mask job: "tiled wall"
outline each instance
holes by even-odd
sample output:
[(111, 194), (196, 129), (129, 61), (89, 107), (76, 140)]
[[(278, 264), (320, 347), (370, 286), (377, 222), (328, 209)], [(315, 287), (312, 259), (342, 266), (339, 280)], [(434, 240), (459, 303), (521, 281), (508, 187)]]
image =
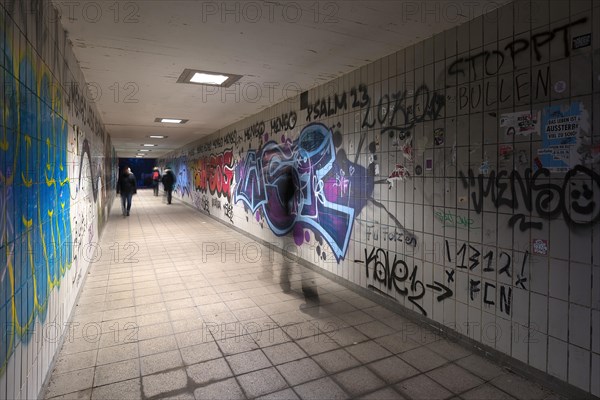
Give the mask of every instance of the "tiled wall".
[[(295, 253), (310, 262), (356, 284), (396, 300), (398, 304), (596, 396), (600, 396), (600, 101), (600, 7), (596, 1), (517, 1), (516, 2), (377, 61), (308, 92), (307, 105), (300, 97), (279, 104), (184, 148), (165, 160), (178, 174), (178, 195), (200, 210)], [(239, 259), (250, 263), (257, 258), (239, 246)], [(293, 181), (296, 193), (286, 190)]]
[(108, 213), (113, 196), (115, 163), (114, 151), (93, 104), (88, 102), (84, 93), (85, 82), (57, 16), (49, 2), (24, 0), (0, 2), (0, 98), (2, 102), (0, 128), (0, 399), (37, 398), (62, 338), (76, 332), (68, 327), (68, 320), (91, 259), (93, 249)]

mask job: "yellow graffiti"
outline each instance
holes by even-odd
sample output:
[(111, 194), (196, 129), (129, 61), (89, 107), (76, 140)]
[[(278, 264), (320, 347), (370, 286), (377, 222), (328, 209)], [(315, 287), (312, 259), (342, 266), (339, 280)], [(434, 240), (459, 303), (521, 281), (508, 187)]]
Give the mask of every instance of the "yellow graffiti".
[[(18, 342), (27, 342), (37, 318), (48, 312), (50, 292), (60, 286), (62, 277), (72, 267), (70, 246), (61, 248), (70, 237), (69, 194), (69, 176), (63, 176), (66, 164), (67, 121), (63, 116), (63, 95), (61, 85), (53, 85), (53, 75), (28, 44), (26, 48), (16, 51), (10, 46), (13, 42), (12, 30), (4, 30), (4, 14), (0, 12), (0, 40), (4, 40), (3, 65), (6, 71), (3, 82), (6, 92), (1, 108), (0, 156), (7, 161), (0, 166), (0, 199), (2, 220), (6, 222), (2, 228), (0, 242), (0, 251), (4, 251), (6, 263), (0, 267), (6, 269), (8, 279), (0, 286), (2, 297), (7, 303), (0, 310), (0, 315), (8, 318), (2, 328), (3, 339), (0, 345), (0, 377), (4, 374)], [(34, 83), (25, 92), (23, 82)], [(16, 225), (23, 236), (17, 238)], [(22, 239), (23, 249), (17, 246)], [(12, 219), (20, 222), (12, 226)], [(37, 205), (37, 210), (33, 211), (33, 204)], [(63, 196), (66, 192), (66, 203)]]

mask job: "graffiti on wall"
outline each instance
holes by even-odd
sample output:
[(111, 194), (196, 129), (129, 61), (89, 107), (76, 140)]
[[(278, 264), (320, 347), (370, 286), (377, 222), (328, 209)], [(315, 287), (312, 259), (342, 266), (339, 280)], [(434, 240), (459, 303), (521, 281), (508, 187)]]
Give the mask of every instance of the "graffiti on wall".
[[(530, 38), (519, 38), (496, 50), (484, 50), (480, 52), (456, 59), (448, 68), (445, 79), (447, 88), (458, 84), (457, 96), (458, 111), (469, 110), (476, 110), (483, 105), (491, 107), (504, 103), (517, 102), (530, 102), (548, 97), (550, 86), (550, 65), (540, 63), (543, 59), (550, 60), (546, 48), (552, 45), (552, 51), (567, 57), (571, 54), (569, 36), (573, 28), (587, 22), (587, 16), (546, 31), (533, 34)], [(537, 65), (529, 69), (531, 55), (534, 55)], [(508, 75), (504, 73), (517, 70), (520, 72)], [(487, 79), (491, 77), (499, 77), (498, 81)]]
[[(5, 31), (3, 19), (0, 40), (5, 71), (0, 76), (0, 96), (3, 100), (0, 133), (0, 155), (3, 161), (0, 165), (0, 243), (1, 262), (0, 269), (0, 376), (3, 372), (19, 340), (27, 344), (37, 319), (43, 320), (47, 312), (49, 293), (60, 284), (62, 278), (71, 265), (70, 181), (68, 175), (67, 151), (68, 145), (68, 125), (65, 119), (63, 92), (53, 82), (53, 75), (46, 65), (39, 62), (30, 47), (13, 50), (10, 31)], [(28, 88), (24, 82), (28, 82), (32, 85)]]
[(295, 141), (289, 140), (282, 144), (272, 141), (265, 143), (261, 149), (247, 151), (244, 161), (237, 164), (236, 173), (235, 203), (242, 202), (252, 213), (261, 212), (272, 232), (281, 237), (292, 231), (297, 244), (303, 243), (306, 237), (305, 228), (322, 237), (329, 244), (338, 260), (344, 257), (350, 238), (354, 217), (364, 207), (374, 188), (373, 180), (364, 167), (339, 157), (340, 153), (336, 152), (332, 130), (321, 123), (313, 123), (306, 126)]
[(194, 161), (193, 166), (193, 175), (194, 189), (203, 193), (210, 192), (210, 194), (231, 199), (231, 187), (233, 183), (234, 166), (233, 151), (229, 149), (217, 154), (212, 154)]
[[(377, 248), (373, 247), (369, 252), (367, 248), (364, 249), (364, 260), (355, 260), (356, 263), (365, 263), (365, 273), (368, 283), (368, 288), (395, 299), (395, 295), (400, 295), (407, 298), (408, 301), (414, 305), (419, 312), (426, 316), (428, 314), (419, 301), (425, 296), (426, 287), (432, 289), (436, 294), (436, 299), (440, 302), (453, 296), (453, 292), (451, 288), (440, 282), (434, 280), (430, 283), (424, 284), (422, 280), (418, 277), (418, 268), (416, 264), (410, 268), (400, 255), (381, 248)], [(392, 291), (393, 295), (388, 294)]]
[(367, 85), (361, 84), (350, 90), (349, 94), (345, 92), (333, 95), (333, 103), (330, 95), (327, 99), (321, 99), (308, 105), (306, 120), (308, 122), (335, 115), (340, 111), (351, 109), (365, 110), (359, 124), (361, 129), (373, 128), (378, 125), (382, 127), (381, 134), (386, 133), (391, 137), (397, 136), (402, 140), (410, 136), (410, 130), (418, 123), (434, 120), (440, 117), (445, 106), (445, 97), (439, 93), (430, 89), (427, 85), (423, 84), (414, 90), (408, 89), (403, 89), (391, 94), (382, 95), (375, 103), (369, 93)]
[(529, 168), (525, 169), (524, 176), (517, 170), (508, 171), (503, 169), (497, 173), (492, 170), (488, 177), (480, 173), (477, 176), (471, 168), (466, 175), (463, 171), (459, 172), (462, 184), (466, 189), (470, 189), (471, 206), (479, 215), (483, 210), (484, 199), (489, 198), (496, 209), (503, 207), (513, 209), (513, 214), (509, 221), (509, 227), (518, 226), (521, 231), (532, 229), (542, 229), (543, 222), (531, 220), (531, 213), (535, 212), (539, 218), (548, 219), (555, 218), (561, 215), (569, 225), (582, 227), (593, 225), (600, 219), (600, 206), (594, 198), (594, 193), (600, 193), (600, 175), (583, 165), (577, 165), (566, 173), (561, 184), (553, 183), (549, 180), (551, 171), (541, 168), (534, 172)]

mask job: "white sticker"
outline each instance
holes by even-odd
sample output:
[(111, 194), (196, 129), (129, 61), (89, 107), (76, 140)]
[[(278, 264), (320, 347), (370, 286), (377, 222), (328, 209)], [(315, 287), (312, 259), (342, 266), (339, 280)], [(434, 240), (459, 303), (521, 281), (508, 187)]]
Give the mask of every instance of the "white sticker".
[(554, 85), (554, 91), (559, 94), (564, 92), (566, 89), (566, 85), (565, 81), (557, 81)]

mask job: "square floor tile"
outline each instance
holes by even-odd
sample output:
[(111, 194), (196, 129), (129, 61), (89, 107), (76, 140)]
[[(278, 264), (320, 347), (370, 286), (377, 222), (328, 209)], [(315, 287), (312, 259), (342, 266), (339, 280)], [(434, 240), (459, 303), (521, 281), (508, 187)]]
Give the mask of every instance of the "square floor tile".
[(151, 339), (138, 342), (139, 348), (139, 353), (141, 357), (145, 356), (159, 353), (163, 353), (167, 351), (174, 350), (178, 348), (177, 342), (174, 336), (165, 336)]
[(504, 374), (492, 380), (490, 383), (495, 386), (508, 393), (514, 397), (521, 400), (533, 400), (542, 399), (549, 395), (551, 392), (541, 388), (538, 384), (529, 381), (513, 374)]
[(465, 393), (460, 394), (462, 399), (469, 400), (493, 399), (496, 400), (515, 400), (515, 398), (495, 387), (489, 384), (485, 384), (477, 387)]
[(61, 374), (53, 374), (51, 377), (46, 395), (48, 398), (87, 389), (91, 387), (93, 382), (95, 368), (87, 368)]
[(252, 398), (273, 392), (282, 390), (287, 387), (287, 384), (278, 371), (274, 367), (261, 370), (242, 375), (236, 376), (239, 382), (248, 397)]
[(281, 391), (275, 392), (256, 398), (256, 400), (300, 400), (300, 399), (292, 389), (286, 389)]
[(353, 326), (373, 321), (374, 319), (373, 317), (363, 311), (359, 310), (357, 311), (353, 311), (348, 313), (340, 314), (338, 317), (348, 323), (349, 325)]
[(425, 347), (421, 347), (399, 354), (398, 356), (411, 365), (424, 372), (438, 367), (448, 363), (448, 360), (447, 360), (431, 350)]
[(187, 387), (188, 377), (184, 369), (171, 371), (142, 377), (143, 392), (145, 397), (151, 397), (160, 395), (162, 393), (167, 393)]
[(195, 390), (194, 393), (195, 399), (204, 399), (241, 400), (245, 400), (246, 398), (240, 387), (235, 379), (231, 378), (223, 381), (208, 384)]
[(314, 361), (309, 358), (305, 358), (284, 364), (278, 365), (277, 368), (290, 385), (294, 386), (305, 382), (319, 378), (326, 375), (325, 371)]
[(96, 363), (97, 354), (97, 350), (92, 350), (88, 351), (71, 354), (62, 354), (61, 352), (54, 368), (53, 373), (58, 374), (87, 368), (94, 367)]
[(439, 340), (427, 345), (428, 348), (443, 356), (445, 358), (451, 361), (454, 361), (468, 356), (473, 353), (464, 347), (456, 343), (451, 342), (446, 340)]
[(329, 373), (334, 373), (360, 365), (360, 362), (350, 355), (349, 353), (342, 349), (316, 355), (312, 357), (315, 361)]
[(186, 365), (190, 365), (205, 361), (222, 357), (223, 355), (215, 342), (210, 342), (197, 345), (181, 348), (180, 351), (183, 360)]
[(464, 358), (457, 360), (456, 363), (457, 364), (486, 381), (491, 380), (497, 377), (506, 373), (501, 367), (491, 361), (484, 358), (478, 355), (473, 354)]
[(333, 330), (327, 333), (333, 340), (341, 346), (347, 346), (369, 340), (369, 338), (353, 327), (344, 328)]
[(298, 359), (303, 358), (307, 356), (304, 352), (299, 346), (291, 342), (286, 343), (264, 348), (263, 350), (266, 355), (273, 364), (277, 365)]
[(367, 367), (385, 380), (389, 384), (395, 383), (412, 376), (419, 374), (421, 372), (411, 366), (396, 356), (392, 356), (381, 360), (376, 361), (367, 365)]
[(333, 379), (341, 385), (343, 389), (354, 397), (369, 392), (377, 390), (385, 386), (386, 383), (365, 367), (360, 367), (341, 372), (333, 376)]
[(385, 348), (389, 351), (395, 354), (401, 353), (410, 350), (423, 346), (421, 344), (408, 338), (401, 332), (377, 338), (375, 342), (379, 344)]
[(387, 357), (393, 355), (391, 353), (377, 343), (373, 341), (369, 341), (346, 347), (346, 349), (350, 354), (363, 363), (367, 363), (375, 360)]
[(179, 350), (172, 351), (145, 356), (140, 359), (141, 369), (141, 375), (148, 375), (153, 374), (171, 369), (179, 368), (184, 366)]
[(459, 366), (453, 364), (449, 364), (429, 372), (426, 374), (431, 378), (456, 394), (466, 391), (482, 384), (484, 382), (474, 375)]
[(137, 358), (139, 357), (138, 347), (138, 343), (131, 343), (127, 344), (98, 349), (97, 363), (98, 365), (107, 364), (130, 359)]
[(318, 335), (298, 340), (295, 343), (301, 347), (307, 354), (312, 355), (322, 353), (336, 349), (341, 347), (328, 336), (322, 333)]
[(138, 358), (115, 363), (97, 366), (95, 371), (94, 382), (94, 386), (100, 386), (130, 379), (136, 378), (140, 376), (140, 367)]
[(98, 387), (93, 388), (91, 400), (112, 400), (116, 399), (131, 400), (141, 400), (142, 398), (140, 377), (135, 379), (129, 380)]
[(221, 358), (192, 365), (187, 368), (187, 374), (196, 384), (203, 385), (213, 381), (219, 380), (233, 376), (232, 372), (224, 358)]
[(359, 398), (361, 400), (402, 400), (406, 399), (393, 389), (391, 388), (386, 388), (364, 395)]
[(354, 326), (356, 329), (368, 337), (373, 339), (388, 335), (395, 333), (395, 330), (386, 325), (379, 321), (373, 321)]
[(261, 350), (255, 350), (229, 356), (226, 357), (227, 361), (235, 374), (238, 375), (273, 366), (271, 363)]
[(446, 399), (452, 396), (451, 392), (441, 386), (431, 379), (424, 375), (418, 375), (418, 376), (408, 379), (394, 386), (401, 394), (405, 395), (414, 400), (441, 400)]
[(294, 389), (303, 400), (316, 400), (329, 399), (327, 400), (347, 399), (350, 397), (344, 390), (329, 377), (324, 378), (296, 386)]
[(258, 346), (254, 340), (253, 341), (252, 335), (243, 335), (215, 341), (219, 347), (224, 355), (230, 355), (249, 351), (253, 350), (258, 349)]

